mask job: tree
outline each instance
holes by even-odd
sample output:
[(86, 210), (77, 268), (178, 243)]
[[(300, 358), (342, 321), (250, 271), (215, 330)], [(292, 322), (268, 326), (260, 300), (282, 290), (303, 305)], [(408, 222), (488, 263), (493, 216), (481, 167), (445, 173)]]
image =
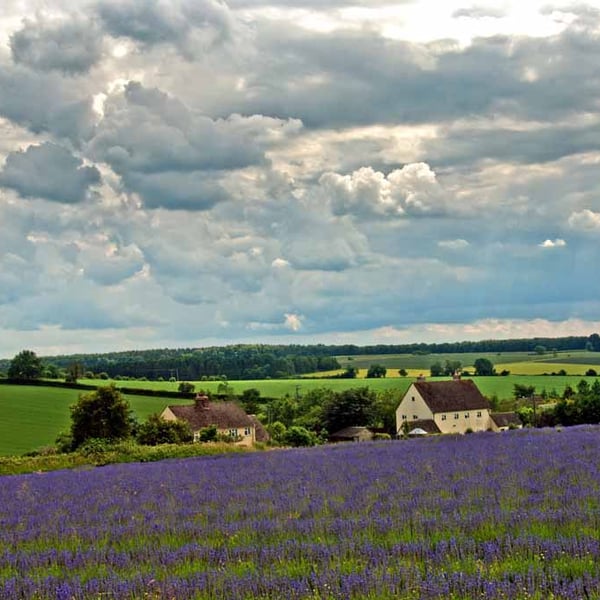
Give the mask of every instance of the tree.
[(60, 378), (61, 374), (59, 368), (55, 365), (51, 363), (45, 366), (43, 371), (42, 376), (49, 379), (56, 379)]
[(130, 406), (127, 401), (114, 386), (99, 387), (96, 391), (80, 395), (78, 402), (70, 407), (71, 415), (71, 433), (73, 448), (76, 448), (89, 439), (93, 438), (111, 440), (126, 439), (132, 434), (133, 422)]
[(178, 391), (182, 393), (193, 393), (195, 389), (195, 388), (194, 384), (187, 382), (183, 381), (179, 383), (178, 387)]
[(539, 355), (543, 355), (546, 353), (547, 349), (544, 345), (536, 345), (534, 348), (534, 352)]
[(380, 364), (374, 364), (369, 367), (366, 377), (369, 378), (385, 378), (387, 371), (386, 367)]
[(491, 376), (496, 374), (492, 361), (486, 358), (477, 358), (474, 363), (475, 371), (475, 375), (480, 376)]
[(366, 426), (374, 424), (377, 418), (376, 394), (366, 387), (361, 388), (354, 388), (335, 393), (330, 396), (323, 407), (322, 418), (321, 422), (323, 426), (328, 432), (332, 433), (349, 426)]
[(72, 361), (68, 366), (66, 371), (65, 380), (66, 383), (76, 383), (79, 378), (83, 376), (84, 370), (82, 364), (76, 361)]
[(529, 399), (534, 395), (535, 391), (535, 386), (530, 386), (523, 384), (516, 383), (513, 387), (513, 395), (516, 400), (524, 398)]
[(456, 372), (460, 373), (462, 369), (462, 363), (457, 360), (446, 360), (444, 368), (444, 374), (450, 376), (454, 375)]
[(407, 370), (403, 368), (400, 368), (398, 372), (401, 377), (406, 377), (408, 374)]
[(437, 362), (432, 363), (430, 367), (430, 375), (433, 377), (437, 377), (442, 376), (444, 372), (443, 367), (440, 361), (435, 361)]
[(11, 362), (8, 371), (8, 377), (13, 379), (34, 380), (40, 378), (43, 370), (43, 365), (41, 360), (33, 351), (27, 350), (23, 350), (16, 355)]
[(190, 427), (185, 421), (178, 420), (174, 421), (167, 421), (155, 413), (149, 416), (146, 421), (139, 426), (136, 436), (138, 443), (146, 445), (154, 445), (171, 443), (176, 444), (192, 441), (193, 437)]
[(250, 414), (255, 414), (259, 411), (260, 405), (260, 391), (256, 388), (250, 388), (243, 391), (240, 397), (240, 402), (245, 411)]
[[(598, 333), (594, 333), (589, 336), (588, 342), (590, 350), (598, 352), (599, 350), (600, 352), (600, 336)], [(588, 347), (587, 345), (586, 343), (586, 347)]]
[(270, 425), (266, 427), (273, 440), (278, 443), (283, 443), (287, 429), (285, 425), (279, 421), (275, 421)]

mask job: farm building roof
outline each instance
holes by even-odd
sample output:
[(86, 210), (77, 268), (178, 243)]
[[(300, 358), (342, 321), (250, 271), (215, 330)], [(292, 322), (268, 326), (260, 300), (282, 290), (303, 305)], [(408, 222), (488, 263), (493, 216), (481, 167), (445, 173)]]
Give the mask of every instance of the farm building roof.
[(428, 382), (418, 381), (413, 384), (423, 398), (426, 403), (433, 413), (438, 413), (467, 410), (482, 409), (490, 409), (490, 403), (481, 393), (474, 382), (471, 380), (453, 380), (449, 381)]
[(515, 426), (519, 427), (522, 426), (521, 421), (518, 416), (515, 412), (505, 412), (503, 413), (492, 413), (491, 417), (497, 427), (504, 427)]
[(254, 423), (241, 407), (234, 402), (207, 402), (202, 405), (177, 405), (168, 407), (176, 418), (187, 421), (193, 430), (197, 430), (214, 425), (219, 429), (225, 429), (235, 427), (249, 427), (254, 426)]
[(349, 426), (330, 435), (329, 439), (333, 441), (362, 440), (373, 439), (374, 435), (372, 430), (363, 426)]
[(427, 434), (437, 434), (442, 433), (433, 419), (421, 419), (419, 420), (414, 420), (409, 423), (410, 426), (409, 435), (418, 429), (422, 430)]

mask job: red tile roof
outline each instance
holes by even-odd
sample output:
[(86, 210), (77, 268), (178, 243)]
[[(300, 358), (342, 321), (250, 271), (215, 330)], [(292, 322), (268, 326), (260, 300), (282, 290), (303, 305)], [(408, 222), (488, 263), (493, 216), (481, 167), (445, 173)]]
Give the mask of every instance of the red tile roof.
[(489, 401), (483, 396), (475, 384), (472, 380), (453, 380), (449, 381), (424, 382), (418, 381), (413, 384), (421, 395), (427, 405), (433, 413), (437, 413), (491, 408)]
[(234, 402), (208, 402), (205, 406), (187, 405), (177, 405), (168, 407), (176, 418), (187, 421), (194, 431), (214, 425), (219, 429), (237, 428), (244, 427), (254, 427), (254, 423), (241, 407)]

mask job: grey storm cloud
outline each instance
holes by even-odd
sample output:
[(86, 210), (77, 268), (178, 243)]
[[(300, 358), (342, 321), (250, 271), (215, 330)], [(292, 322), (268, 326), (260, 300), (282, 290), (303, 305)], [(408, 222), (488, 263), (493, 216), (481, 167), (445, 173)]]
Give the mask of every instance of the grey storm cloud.
[(49, 132), (60, 138), (69, 138), (75, 145), (79, 145), (80, 141), (90, 136), (95, 122), (91, 98), (71, 81), (65, 81), (58, 73), (38, 73), (20, 66), (0, 66), (0, 114), (12, 121), (27, 128), (34, 133)]
[(462, 17), (479, 19), (480, 18), (500, 18), (505, 16), (505, 12), (499, 9), (496, 9), (492, 7), (475, 5), (467, 8), (462, 8), (455, 11), (452, 15), (455, 18), (460, 18)]
[(63, 21), (58, 23), (53, 22), (35, 21), (26, 19), (21, 30), (13, 34), (10, 39), (13, 61), (41, 71), (54, 70), (61, 71), (68, 74), (78, 74), (85, 73), (101, 59), (103, 46), (101, 33), (89, 22), (74, 20)]
[(455, 125), (444, 130), (444, 144), (440, 145), (437, 141), (429, 141), (424, 144), (426, 154), (434, 164), (449, 165), (461, 165), (489, 159), (530, 164), (555, 161), (563, 157), (587, 152), (600, 150), (600, 123), (593, 124), (571, 125), (554, 124), (526, 130), (492, 127), (487, 128)]
[(449, 42), (422, 44), (384, 38), (374, 32), (341, 30), (326, 34), (308, 31), (290, 23), (284, 28), (262, 23), (258, 34), (256, 64), (248, 75), (244, 92), (233, 95), (221, 106), (221, 110), (248, 113), (260, 111), (285, 117), (300, 118), (307, 127), (366, 125), (374, 123), (432, 123), (489, 114), (537, 118), (542, 114), (552, 119), (567, 116), (575, 109), (594, 110), (594, 99), (600, 90), (600, 76), (596, 67), (600, 56), (600, 38), (592, 31), (569, 31), (547, 38), (518, 38), (503, 36), (476, 39), (465, 49)]
[(90, 186), (98, 184), (101, 179), (99, 171), (94, 167), (84, 166), (82, 160), (72, 155), (70, 151), (63, 147), (48, 142), (40, 145), (29, 146), (26, 150), (10, 153), (7, 158), (3, 169), (0, 173), (0, 186), (13, 189), (21, 196), (27, 198), (42, 198), (56, 202), (69, 203), (77, 203), (87, 199)]
[(227, 197), (220, 183), (224, 172), (255, 166), (266, 166), (265, 147), (277, 132), (285, 136), (287, 130), (293, 135), (298, 128), (292, 123), (263, 117), (243, 118), (236, 114), (227, 119), (213, 119), (189, 109), (176, 99), (156, 89), (149, 89), (136, 82), (130, 82), (122, 93), (110, 98), (106, 103), (104, 116), (87, 148), (90, 155), (96, 160), (107, 163), (120, 176), (127, 190), (138, 193), (149, 208), (160, 207), (177, 209), (206, 210)]
[[(191, 58), (195, 53), (194, 44), (199, 42), (203, 45), (226, 41), (230, 38), (233, 25), (233, 18), (227, 5), (219, 0), (175, 0), (168, 2), (157, 0), (111, 0), (97, 3), (96, 10), (107, 32), (112, 36), (129, 38), (145, 46), (153, 46), (159, 44), (173, 44), (185, 55)], [(201, 35), (199, 40), (196, 35), (199, 31)]]

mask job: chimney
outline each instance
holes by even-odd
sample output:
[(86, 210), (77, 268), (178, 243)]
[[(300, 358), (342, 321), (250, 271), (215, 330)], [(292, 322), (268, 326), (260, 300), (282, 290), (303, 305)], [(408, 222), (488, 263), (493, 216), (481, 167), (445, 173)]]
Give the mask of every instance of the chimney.
[(195, 404), (196, 408), (201, 409), (207, 410), (209, 407), (209, 399), (207, 395), (200, 392), (196, 394), (195, 399)]
[(424, 382), (426, 379), (425, 375), (421, 374), (419, 374), (417, 378), (417, 381), (422, 382)]

